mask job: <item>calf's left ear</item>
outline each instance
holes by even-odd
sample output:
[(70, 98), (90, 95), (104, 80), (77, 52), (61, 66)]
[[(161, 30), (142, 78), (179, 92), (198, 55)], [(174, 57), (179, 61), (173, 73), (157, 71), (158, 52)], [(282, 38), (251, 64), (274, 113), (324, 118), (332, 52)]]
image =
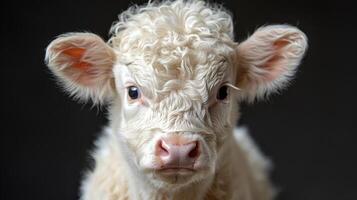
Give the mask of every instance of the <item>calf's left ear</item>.
[(242, 97), (250, 101), (264, 97), (273, 92), (287, 85), (288, 81), (292, 78), (307, 48), (307, 38), (305, 34), (295, 27), (287, 25), (272, 25), (259, 28), (258, 30), (245, 41), (238, 45), (237, 50), (238, 67), (237, 78), (237, 86), (241, 89), (243, 94)]
[(56, 39), (47, 47), (45, 60), (48, 66), (64, 87), (70, 94), (82, 100), (86, 100), (90, 99), (95, 103), (100, 103), (108, 99), (113, 94), (113, 74), (112, 70), (116, 57), (113, 49), (109, 46), (97, 35), (90, 33), (66, 33), (68, 34), (61, 35)]

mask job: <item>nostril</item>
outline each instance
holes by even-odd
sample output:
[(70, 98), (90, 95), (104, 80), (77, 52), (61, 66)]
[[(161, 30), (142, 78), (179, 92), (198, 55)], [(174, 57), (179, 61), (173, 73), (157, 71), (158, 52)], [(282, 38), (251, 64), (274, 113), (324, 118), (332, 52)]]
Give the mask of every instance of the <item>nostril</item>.
[(197, 158), (199, 155), (199, 143), (197, 142), (195, 142), (193, 147), (189, 153), (188, 156), (191, 158)]
[(164, 144), (166, 143), (162, 140), (160, 140), (157, 145), (157, 155), (164, 156), (170, 155), (169, 154), (169, 150), (167, 144)]

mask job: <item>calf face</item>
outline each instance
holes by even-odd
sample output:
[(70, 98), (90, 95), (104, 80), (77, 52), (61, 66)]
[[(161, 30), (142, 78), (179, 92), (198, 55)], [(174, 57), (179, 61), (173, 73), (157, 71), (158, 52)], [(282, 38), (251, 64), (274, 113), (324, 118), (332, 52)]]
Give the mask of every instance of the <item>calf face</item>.
[(128, 164), (136, 172), (158, 188), (176, 188), (205, 179), (215, 173), (219, 152), (227, 141), (237, 119), (239, 100), (252, 100), (263, 97), (284, 86), (293, 74), (307, 47), (305, 35), (295, 27), (284, 25), (267, 26), (260, 28), (245, 41), (240, 44), (234, 42), (231, 16), (219, 7), (209, 5), (200, 1), (190, 2), (176, 1), (169, 3), (153, 4), (128, 10), (112, 28), (112, 36), (108, 43), (92, 33), (71, 33), (59, 36), (47, 47), (46, 60), (49, 67), (67, 91), (72, 95), (82, 100), (90, 99), (95, 103), (108, 103), (111, 126)]

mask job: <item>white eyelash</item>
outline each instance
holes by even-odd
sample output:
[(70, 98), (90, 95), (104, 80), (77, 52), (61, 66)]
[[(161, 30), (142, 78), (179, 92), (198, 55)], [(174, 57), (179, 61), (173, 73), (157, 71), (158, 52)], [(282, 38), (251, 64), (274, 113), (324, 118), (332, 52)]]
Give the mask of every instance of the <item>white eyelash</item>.
[(229, 83), (228, 83), (224, 85), (228, 86), (237, 91), (241, 91), (241, 89)]

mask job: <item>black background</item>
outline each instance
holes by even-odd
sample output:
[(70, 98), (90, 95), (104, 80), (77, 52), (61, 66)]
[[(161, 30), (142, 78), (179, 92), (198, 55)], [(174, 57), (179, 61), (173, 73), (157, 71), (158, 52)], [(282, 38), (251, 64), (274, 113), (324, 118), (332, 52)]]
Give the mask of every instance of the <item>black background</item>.
[[(356, 14), (353, 6), (344, 1), (321, 1), (293, 0), (289, 1), (237, 0), (228, 0), (223, 3), (233, 13), (236, 27), (236, 38), (241, 41), (258, 27), (265, 24), (287, 23), (298, 26), (306, 33), (309, 39), (309, 49), (292, 85), (280, 95), (275, 95), (266, 102), (243, 106), (241, 124), (248, 126), (252, 134), (263, 151), (275, 162), (275, 169), (272, 175), (274, 182), (282, 190), (279, 199), (300, 200), (357, 200), (356, 152), (355, 103), (354, 94), (356, 90), (356, 28), (353, 18)], [(92, 1), (82, 0), (74, 1), (62, 0), (60, 1), (31, 1), (21, 2), (13, 1), (1, 6), (1, 111), (2, 117), (1, 122), (0, 145), (1, 159), (0, 168), (1, 178), (0, 199), (38, 199), (51, 200), (77, 199), (80, 180), (83, 170), (89, 165), (88, 152), (101, 129), (106, 124), (105, 109), (99, 110), (88, 105), (77, 104), (65, 95), (55, 83), (43, 61), (46, 46), (58, 34), (74, 31), (91, 31), (108, 40), (108, 29), (119, 14), (134, 2), (116, 0), (106, 1)]]

